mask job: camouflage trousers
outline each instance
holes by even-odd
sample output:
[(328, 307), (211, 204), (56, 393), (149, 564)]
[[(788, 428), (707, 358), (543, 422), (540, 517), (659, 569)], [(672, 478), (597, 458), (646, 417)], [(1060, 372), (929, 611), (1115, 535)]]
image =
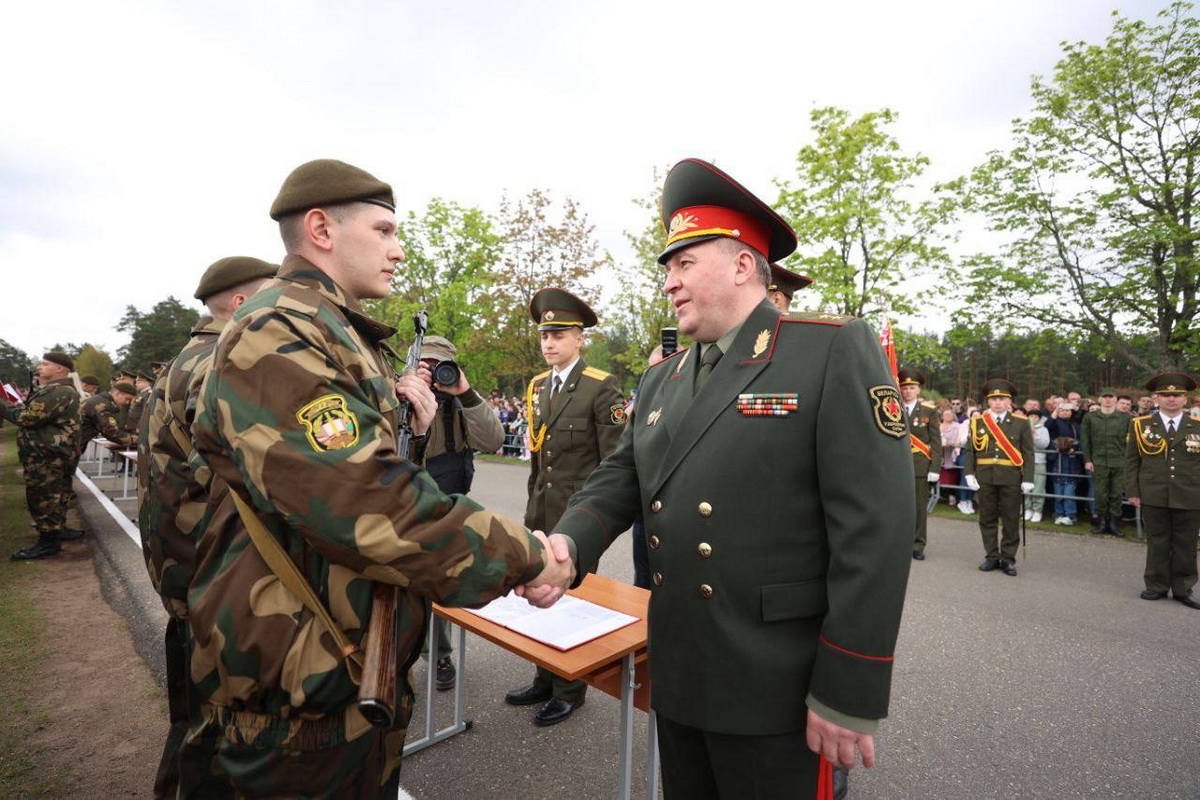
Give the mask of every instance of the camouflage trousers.
[(72, 490), (71, 476), (74, 459), (51, 456), (31, 456), (23, 463), (26, 500), (29, 512), (35, 527), (39, 534), (59, 533), (65, 526), (67, 509)]
[[(400, 766), (406, 729), (399, 727), (384, 731), (371, 727), (354, 709), (315, 720), (293, 720), (214, 707), (209, 710), (201, 724), (190, 729), (183, 750), (202, 745), (205, 738), (216, 737), (218, 769), (228, 777), (238, 798), (264, 796), (302, 800), (331, 800), (350, 797), (363, 800), (397, 797)], [(411, 718), (412, 695), (405, 695), (397, 715), (399, 721)]]

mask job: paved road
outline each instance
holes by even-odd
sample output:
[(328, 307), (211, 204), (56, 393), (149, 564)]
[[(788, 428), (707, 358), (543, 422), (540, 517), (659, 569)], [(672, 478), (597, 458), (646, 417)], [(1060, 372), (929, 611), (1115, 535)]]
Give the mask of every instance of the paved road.
[[(1200, 614), (1170, 601), (1139, 601), (1144, 550), (1134, 543), (1053, 533), (1032, 533), (1019, 578), (976, 571), (982, 553), (976, 526), (966, 521), (931, 518), (928, 560), (914, 564), (899, 648), (891, 714), (877, 738), (879, 765), (872, 772), (853, 772), (852, 798), (1019, 798), (1116, 797), (1200, 798), (1200, 752), (1195, 725), (1200, 714)], [(553, 729), (536, 729), (529, 721), (534, 710), (506, 707), (501, 695), (531, 678), (532, 668), (491, 644), (469, 636), (467, 716), (475, 721), (471, 731), (410, 757), (403, 768), (402, 785), (416, 798), (554, 797), (607, 798), (615, 795), (617, 704), (595, 691), (573, 719)], [(524, 505), (526, 470), (508, 465), (479, 462), (474, 496), (485, 505), (520, 517)], [(629, 582), (632, 577), (628, 533), (608, 551), (600, 573)], [(118, 553), (133, 545), (110, 532), (111, 550)], [(440, 720), (448, 719), (450, 694), (438, 696)], [(644, 716), (638, 715), (637, 755), (644, 749)]]

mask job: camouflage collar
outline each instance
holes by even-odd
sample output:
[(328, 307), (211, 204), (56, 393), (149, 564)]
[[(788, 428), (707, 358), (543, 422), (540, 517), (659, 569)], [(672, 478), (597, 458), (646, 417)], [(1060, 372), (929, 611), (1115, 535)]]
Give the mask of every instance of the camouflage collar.
[(218, 335), (225, 328), (226, 321), (216, 319), (208, 315), (201, 315), (191, 330), (191, 335), (195, 335), (204, 333)]
[(396, 334), (396, 328), (374, 319), (363, 313), (357, 301), (347, 296), (342, 289), (332, 278), (306, 259), (298, 255), (290, 254), (285, 257), (277, 277), (307, 287), (320, 294), (340, 309), (354, 328), (361, 334), (372, 341), (380, 341)]

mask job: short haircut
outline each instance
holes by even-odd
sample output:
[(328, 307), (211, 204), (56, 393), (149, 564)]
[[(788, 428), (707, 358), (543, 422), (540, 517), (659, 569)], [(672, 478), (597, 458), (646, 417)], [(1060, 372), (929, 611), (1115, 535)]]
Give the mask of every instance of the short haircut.
[[(303, 221), (310, 208), (288, 215), (279, 220), (280, 233), (287, 253), (292, 254), (298, 251), (303, 242), (304, 233), (303, 228)], [(323, 211), (340, 224), (345, 222), (351, 203), (345, 203), (321, 208)]]
[(733, 257), (742, 250), (746, 250), (752, 254), (755, 260), (756, 273), (761, 283), (765, 287), (771, 285), (771, 270), (770, 265), (766, 258), (753, 247), (731, 237), (723, 237), (722, 241), (728, 254)]

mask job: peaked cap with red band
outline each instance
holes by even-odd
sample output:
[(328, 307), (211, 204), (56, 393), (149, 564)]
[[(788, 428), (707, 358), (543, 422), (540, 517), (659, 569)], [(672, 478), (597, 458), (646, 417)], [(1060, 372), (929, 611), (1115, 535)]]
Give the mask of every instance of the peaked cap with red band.
[(734, 179), (711, 164), (697, 159), (685, 159), (673, 167), (666, 177), (663, 190), (662, 211), (663, 224), (667, 231), (666, 247), (658, 259), (659, 263), (665, 263), (670, 254), (680, 249), (722, 236), (735, 239), (755, 249), (771, 262), (780, 261), (792, 253), (797, 245), (797, 239), (790, 226), (768, 206)]
[(795, 273), (773, 262), (771, 266), (772, 282), (768, 286), (768, 291), (780, 291), (790, 302), (795, 292), (808, 286), (814, 282), (813, 278)]

